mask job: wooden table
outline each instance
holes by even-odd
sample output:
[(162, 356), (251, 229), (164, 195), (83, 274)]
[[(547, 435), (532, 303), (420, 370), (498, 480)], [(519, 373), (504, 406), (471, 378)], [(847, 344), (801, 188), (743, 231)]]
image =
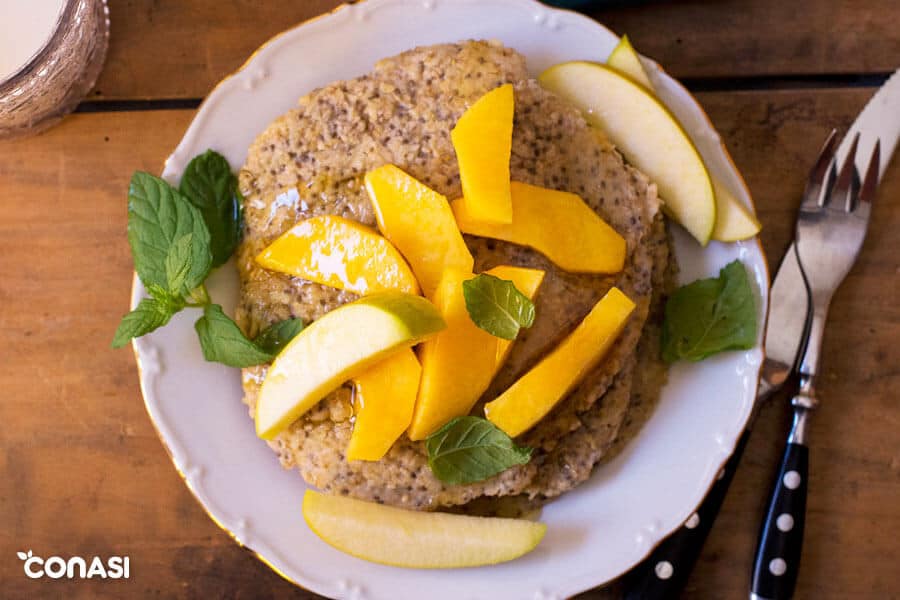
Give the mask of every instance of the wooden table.
[[(200, 98), (272, 34), (335, 6), (332, 0), (292, 2), (111, 0), (112, 34), (107, 68), (79, 113), (41, 136), (0, 144), (0, 397), (0, 467), (0, 595), (6, 598), (64, 597), (312, 598), (275, 575), (216, 527), (191, 496), (170, 463), (143, 409), (132, 353), (108, 348), (117, 321), (127, 308), (132, 266), (125, 234), (127, 181), (136, 168), (157, 172), (192, 118)], [(761, 239), (772, 264), (785, 250), (805, 176), (829, 128), (847, 128), (886, 74), (900, 65), (900, 4), (893, 0), (756, 0), (626, 2), (624, 7), (589, 11), (618, 33), (628, 32), (637, 47), (686, 81), (704, 105), (749, 183), (764, 227)], [(900, 360), (900, 165), (897, 160), (884, 178), (869, 237), (859, 262), (837, 295), (825, 341), (821, 406), (813, 421), (811, 492), (798, 598), (899, 598), (900, 590), (896, 553), (900, 551), (900, 415), (896, 399)], [(766, 494), (789, 422), (788, 406), (782, 397), (764, 408), (728, 499), (689, 583), (686, 598), (746, 598), (751, 557)], [(30, 549), (42, 555), (130, 555), (132, 577), (126, 581), (27, 580), (14, 551)], [(615, 598), (615, 593), (595, 590), (583, 598)]]

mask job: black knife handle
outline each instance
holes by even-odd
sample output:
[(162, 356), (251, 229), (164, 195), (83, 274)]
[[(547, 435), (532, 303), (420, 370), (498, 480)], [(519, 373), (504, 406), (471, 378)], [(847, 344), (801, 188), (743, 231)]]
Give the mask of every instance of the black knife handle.
[(802, 547), (807, 495), (808, 465), (808, 448), (804, 445), (789, 442), (786, 447), (760, 534), (753, 570), (751, 592), (761, 600), (784, 600), (792, 598), (798, 573)]
[(666, 600), (677, 598), (683, 588), (724, 501), (725, 497), (749, 438), (750, 430), (746, 429), (740, 437), (733, 453), (726, 463), (704, 499), (695, 512), (683, 525), (660, 544), (649, 557), (632, 570), (626, 578), (625, 600)]

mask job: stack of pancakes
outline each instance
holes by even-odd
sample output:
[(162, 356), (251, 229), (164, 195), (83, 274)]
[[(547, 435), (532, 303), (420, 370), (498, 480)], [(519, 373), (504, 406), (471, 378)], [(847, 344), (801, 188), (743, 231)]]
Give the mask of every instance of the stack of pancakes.
[[(521, 496), (541, 500), (557, 496), (585, 480), (616, 443), (633, 435), (657, 395), (666, 373), (658, 359), (659, 309), (674, 268), (655, 186), (641, 173), (628, 165), (599, 131), (590, 128), (577, 109), (539, 86), (527, 73), (524, 57), (511, 49), (489, 42), (469, 42), (418, 48), (379, 62), (371, 74), (322, 87), (301, 99), (298, 107), (274, 121), (253, 143), (239, 178), (245, 201), (245, 229), (237, 260), (242, 284), (237, 320), (251, 337), (271, 323), (295, 316), (308, 322), (357, 297), (353, 294), (260, 268), (253, 257), (296, 222), (319, 214), (339, 215), (375, 227), (375, 216), (361, 179), (367, 171), (387, 163), (396, 165), (451, 199), (461, 196), (459, 172), (449, 133), (466, 108), (486, 92), (504, 83), (515, 84), (515, 117), (511, 162), (512, 180), (576, 193), (628, 241), (625, 270), (612, 276), (566, 273), (532, 250), (501, 241), (465, 236), (478, 272), (503, 264), (543, 269), (547, 274), (535, 300), (537, 318), (533, 327), (521, 332), (506, 362), (482, 400), (494, 399), (566, 336), (613, 285), (619, 288), (638, 305), (625, 329), (605, 359), (539, 424), (515, 441), (535, 449), (532, 461), (479, 483), (448, 487), (431, 474), (424, 445), (402, 436), (380, 462), (347, 461), (344, 453), (353, 428), (352, 387), (335, 390), (270, 443), (285, 467), (298, 469), (306, 481), (325, 492), (421, 510), (465, 504), (481, 497)], [(245, 401), (253, 411), (266, 366), (244, 369)], [(483, 415), (481, 401), (472, 414)]]

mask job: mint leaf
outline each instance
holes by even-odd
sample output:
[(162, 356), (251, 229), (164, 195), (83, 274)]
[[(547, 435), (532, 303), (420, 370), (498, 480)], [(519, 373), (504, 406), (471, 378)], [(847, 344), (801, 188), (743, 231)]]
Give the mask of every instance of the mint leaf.
[(252, 341), (246, 338), (236, 323), (225, 314), (220, 305), (210, 304), (204, 307), (204, 315), (195, 324), (205, 359), (212, 362), (217, 362), (240, 368), (271, 362), (285, 345), (303, 329), (304, 325), (302, 319), (289, 319), (274, 324), (262, 332)]
[(519, 291), (512, 282), (483, 273), (470, 280), (463, 282), (463, 292), (467, 310), (473, 322), (480, 328), (497, 337), (509, 340), (515, 339), (521, 327), (529, 328), (535, 319), (535, 308), (530, 299)]
[(155, 285), (150, 285), (147, 288), (152, 298), (155, 300), (169, 312), (173, 315), (185, 307), (185, 301), (183, 297), (172, 293), (161, 286)]
[(112, 348), (119, 348), (125, 346), (133, 338), (143, 336), (168, 323), (172, 316), (177, 310), (173, 311), (170, 306), (153, 298), (144, 298), (137, 307), (123, 318), (115, 333), (112, 343)]
[(718, 277), (699, 280), (680, 288), (673, 293), (666, 304), (662, 335), (662, 358), (669, 363), (679, 360), (698, 361), (722, 351), (737, 349), (750, 349), (755, 345), (757, 329), (755, 300), (746, 270), (740, 261), (736, 260), (722, 269)]
[(274, 357), (304, 328), (304, 323), (301, 319), (295, 318), (281, 321), (272, 325), (258, 334), (253, 341), (257, 347)]
[(177, 191), (164, 181), (147, 173), (137, 171), (132, 177), (129, 188), (128, 235), (136, 270), (146, 287), (157, 286), (169, 289), (169, 279), (166, 268), (167, 259), (173, 246), (190, 233), (190, 264), (179, 288), (168, 290), (178, 295), (184, 295), (201, 284), (211, 268), (210, 236), (200, 212)]
[(233, 253), (239, 241), (241, 226), (241, 203), (236, 176), (232, 172), (227, 160), (220, 154), (208, 149), (206, 152), (193, 158), (188, 165), (181, 180), (179, 188), (182, 193), (201, 212), (211, 236), (212, 267), (217, 267), (226, 262)]
[(270, 362), (275, 357), (272, 353), (264, 351), (250, 340), (246, 338), (235, 322), (225, 315), (221, 307), (216, 304), (211, 304), (204, 307), (204, 315), (195, 324), (204, 357), (207, 361), (220, 363), (234, 367), (242, 368)]
[(513, 466), (528, 463), (533, 449), (517, 446), (507, 434), (485, 419), (472, 416), (456, 417), (427, 438), (425, 443), (428, 454), (428, 463), (435, 476), (443, 482), (452, 485), (472, 483), (484, 480)]
[(170, 247), (165, 262), (165, 267), (168, 291), (175, 293), (181, 291), (190, 273), (190, 269), (192, 264), (192, 245), (193, 233), (188, 233), (177, 240)]

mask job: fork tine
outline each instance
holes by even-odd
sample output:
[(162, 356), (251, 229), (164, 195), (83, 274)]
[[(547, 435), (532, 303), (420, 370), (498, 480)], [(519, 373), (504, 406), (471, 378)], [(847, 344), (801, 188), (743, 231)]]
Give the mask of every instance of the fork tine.
[(880, 158), (880, 139), (876, 141), (868, 166), (863, 183), (859, 193), (859, 202), (871, 203), (874, 198), (879, 176)]
[(817, 207), (829, 205), (835, 187), (835, 183), (837, 179), (837, 166), (836, 161), (833, 161), (829, 167), (827, 176), (823, 188), (824, 188), (820, 198), (816, 197)]
[(809, 175), (801, 204), (802, 208), (811, 210), (815, 210), (819, 208), (819, 198), (831, 164), (837, 147), (837, 129), (832, 129), (820, 152), (817, 160)]
[(859, 132), (854, 137), (850, 148), (841, 167), (831, 195), (826, 197), (824, 206), (827, 206), (836, 199), (845, 211), (851, 211), (853, 204), (853, 186), (856, 175), (855, 156), (858, 147), (859, 137)]

